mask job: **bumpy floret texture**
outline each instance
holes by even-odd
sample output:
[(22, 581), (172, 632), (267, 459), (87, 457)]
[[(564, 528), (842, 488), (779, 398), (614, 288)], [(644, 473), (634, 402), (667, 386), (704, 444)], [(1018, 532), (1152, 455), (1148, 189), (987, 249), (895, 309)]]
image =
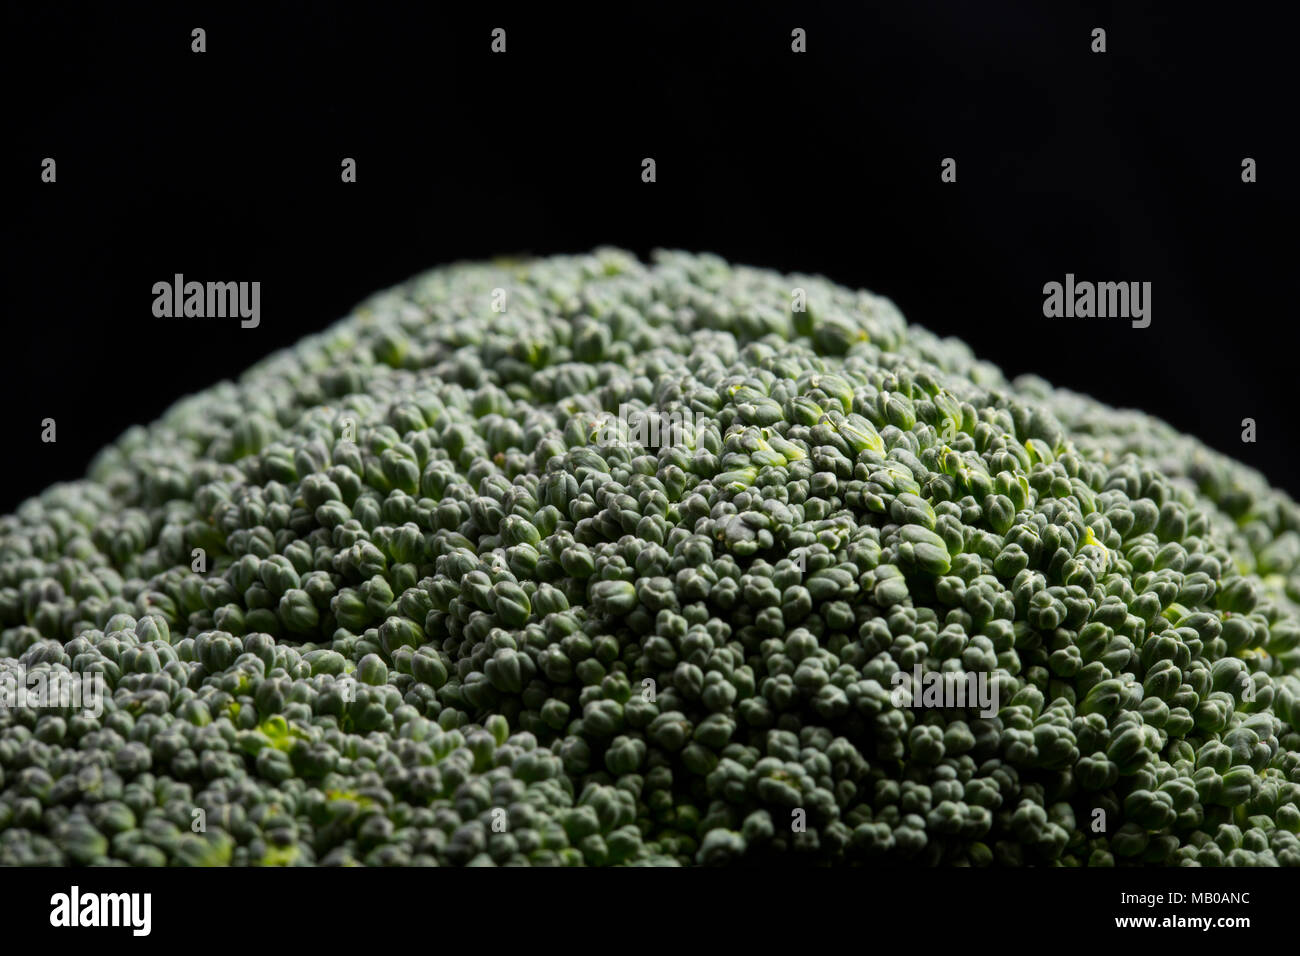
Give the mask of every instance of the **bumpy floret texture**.
[(539, 864), (1300, 865), (1300, 512), (1257, 474), (1142, 414), (1116, 411), (1034, 379), (1010, 381), (959, 343), (907, 324), (889, 301), (811, 277), (730, 266), (714, 256), (660, 253), (649, 266), (615, 249), (590, 255), (440, 268), (370, 300), (341, 322), (129, 432), (97, 458), (85, 480), (52, 488), (0, 522), (0, 653), (9, 682), (102, 677), (102, 712), (56, 704), (0, 707), (0, 864)]

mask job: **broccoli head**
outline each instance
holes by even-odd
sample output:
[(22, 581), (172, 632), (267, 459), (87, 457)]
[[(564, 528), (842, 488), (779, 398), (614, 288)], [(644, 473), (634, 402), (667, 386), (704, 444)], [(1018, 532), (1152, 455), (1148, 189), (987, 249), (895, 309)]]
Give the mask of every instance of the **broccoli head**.
[(732, 266), (715, 256), (658, 252), (650, 265), (615, 249), (594, 254), (443, 267), (373, 297), (343, 321), (126, 433), (97, 456), (84, 480), (52, 487), (0, 522), (0, 864), (363, 865), (1300, 865), (1300, 510), (1258, 474), (1139, 412), (1117, 411), (1034, 378), (1011, 381), (960, 343), (906, 323), (890, 301), (813, 277)]

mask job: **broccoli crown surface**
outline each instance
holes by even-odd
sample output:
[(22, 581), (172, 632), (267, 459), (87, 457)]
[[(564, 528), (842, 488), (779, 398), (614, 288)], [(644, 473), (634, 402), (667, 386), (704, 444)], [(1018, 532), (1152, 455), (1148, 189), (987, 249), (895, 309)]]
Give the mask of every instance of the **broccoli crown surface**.
[(659, 252), (649, 266), (616, 249), (591, 255), (442, 267), (370, 299), (345, 320), (130, 431), (96, 458), (85, 480), (53, 487), (0, 521), (0, 864), (547, 864), (1300, 865), (1300, 512), (1259, 475), (1155, 420), (1027, 379), (1012, 382), (961, 344), (907, 324), (889, 301), (814, 277), (732, 266), (714, 256)]

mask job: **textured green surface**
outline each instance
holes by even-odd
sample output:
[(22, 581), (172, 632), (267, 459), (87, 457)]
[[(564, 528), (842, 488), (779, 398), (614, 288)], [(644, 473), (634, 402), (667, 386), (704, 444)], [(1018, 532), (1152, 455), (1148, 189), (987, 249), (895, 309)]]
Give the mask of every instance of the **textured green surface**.
[[(1255, 474), (1155, 421), (1027, 380), (1012, 383), (961, 344), (908, 325), (888, 301), (813, 278), (730, 266), (716, 257), (662, 253), (651, 266), (615, 250), (585, 256), (439, 269), (371, 299), (346, 320), (133, 430), (97, 458), (86, 481), (55, 487), (0, 522), (0, 654), (8, 671), (102, 673), (112, 694), (98, 720), (67, 710), (0, 708), (0, 863), (537, 863), (1300, 864), (1300, 646), (1297, 507)], [(898, 706), (893, 675), (917, 668), (985, 676), (998, 690), (999, 712)], [(667, 448), (608, 438), (618, 407), (653, 408), (699, 427)], [(791, 312), (793, 289), (805, 290), (808, 310)]]

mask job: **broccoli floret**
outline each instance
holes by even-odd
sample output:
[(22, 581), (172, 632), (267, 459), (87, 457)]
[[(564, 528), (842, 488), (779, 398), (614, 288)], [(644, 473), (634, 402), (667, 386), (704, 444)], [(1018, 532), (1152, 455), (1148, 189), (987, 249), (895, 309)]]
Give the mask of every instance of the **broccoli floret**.
[(588, 255), (441, 268), (371, 298), (345, 320), (126, 433), (95, 459), (85, 480), (54, 486), (0, 521), (0, 865), (703, 865), (899, 863), (967, 866), (1300, 865), (1300, 509), (1258, 474), (1139, 412), (1118, 411), (1031, 377), (1010, 381), (959, 343), (906, 323), (890, 301), (816, 278), (733, 266), (714, 256), (659, 252), (649, 265), (615, 249)]

